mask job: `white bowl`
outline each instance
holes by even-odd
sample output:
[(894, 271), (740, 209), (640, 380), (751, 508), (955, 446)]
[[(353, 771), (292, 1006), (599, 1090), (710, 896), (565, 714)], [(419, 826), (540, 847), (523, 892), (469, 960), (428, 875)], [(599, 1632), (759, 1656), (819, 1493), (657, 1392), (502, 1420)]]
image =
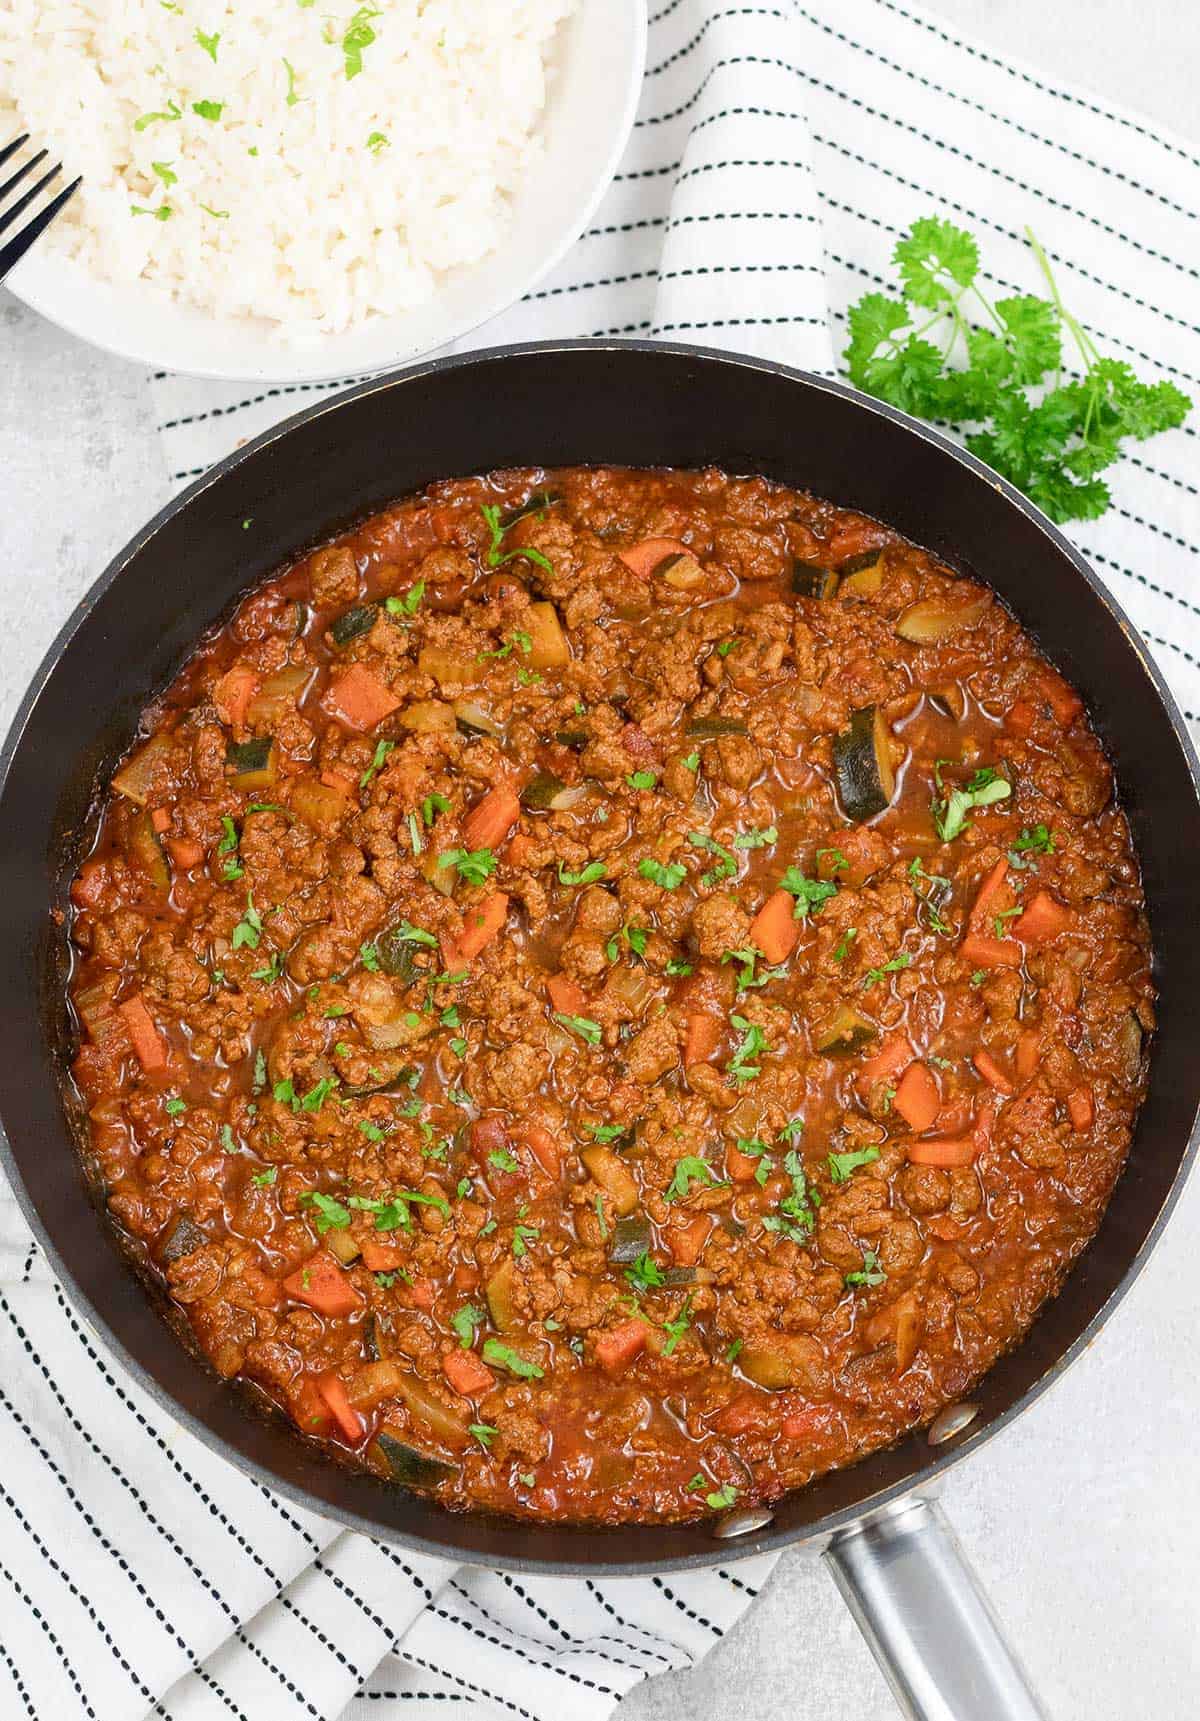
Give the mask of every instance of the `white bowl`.
[(5, 283), (26, 304), (62, 328), (100, 348), (156, 368), (221, 379), (266, 382), (316, 381), (379, 371), (439, 349), (493, 317), (522, 297), (557, 263), (582, 232), (611, 181), (632, 127), (645, 66), (647, 25), (646, 0), (580, 0), (576, 11), (561, 29), (553, 49), (553, 74), (543, 121), (544, 149), (514, 202), (512, 221), (499, 248), (477, 265), (453, 272), (428, 304), (399, 315), (373, 318), (346, 332), (290, 347), (270, 338), (265, 322), (247, 317), (220, 318), (168, 299), (142, 282), (116, 284), (94, 280), (80, 267), (36, 246)]

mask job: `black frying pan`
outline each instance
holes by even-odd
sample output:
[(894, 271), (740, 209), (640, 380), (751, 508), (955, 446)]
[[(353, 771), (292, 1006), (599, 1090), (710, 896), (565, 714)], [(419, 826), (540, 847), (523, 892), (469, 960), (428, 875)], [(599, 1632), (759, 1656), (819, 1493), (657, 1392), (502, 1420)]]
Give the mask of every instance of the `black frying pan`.
[[(1178, 711), (1131, 625), (1085, 564), (1042, 515), (994, 474), (923, 426), (837, 385), (778, 366), (708, 351), (638, 343), (557, 343), (421, 364), (317, 405), (229, 457), (166, 509), (115, 559), (55, 640), (18, 713), (0, 759), (4, 886), (0, 894), (1, 1117), (7, 1137), (3, 1162), (25, 1212), (60, 1277), (142, 1386), (213, 1449), (295, 1501), (352, 1527), (419, 1550), (519, 1569), (628, 1573), (702, 1565), (832, 1534), (838, 1574), (909, 1712), (974, 1720), (1037, 1714), (960, 1568), (941, 1571), (941, 1636), (992, 1660), (989, 1669), (916, 1640), (910, 1612), (950, 1554), (926, 1516), (896, 1503), (997, 1432), (1042, 1391), (1094, 1335), (1143, 1264), (1174, 1203), (1191, 1160), (1200, 1089), (1200, 924), (1190, 884), (1200, 843), (1197, 762)], [(1154, 1045), (1151, 1084), (1130, 1158), (1096, 1239), (1025, 1340), (981, 1382), (969, 1426), (936, 1447), (921, 1433), (729, 1525), (741, 1538), (715, 1541), (712, 1525), (575, 1530), (454, 1514), (324, 1460), (282, 1422), (257, 1413), (183, 1348), (128, 1263), (81, 1171), (65, 1069), (71, 1055), (62, 997), (67, 949), (48, 908), (64, 903), (95, 801), (148, 696), (168, 681), (196, 639), (247, 587), (307, 546), (434, 479), (512, 465), (706, 465), (766, 475), (876, 516), (994, 586), (1085, 697), (1111, 754), (1142, 862), (1157, 960), (1161, 1028)]]

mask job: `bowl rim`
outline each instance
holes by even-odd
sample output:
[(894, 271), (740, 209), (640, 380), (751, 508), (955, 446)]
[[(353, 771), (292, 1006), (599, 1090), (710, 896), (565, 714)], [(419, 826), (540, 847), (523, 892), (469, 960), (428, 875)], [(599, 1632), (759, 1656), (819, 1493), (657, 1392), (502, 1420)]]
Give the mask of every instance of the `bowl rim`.
[[(484, 295), (478, 305), (449, 322), (431, 345), (399, 342), (391, 352), (370, 364), (334, 363), (320, 356), (331, 336), (308, 348), (263, 345), (269, 357), (251, 370), (210, 363), (177, 364), (122, 333), (108, 334), (102, 317), (88, 311), (95, 293), (133, 292), (139, 284), (95, 281), (82, 272), (82, 291), (69, 304), (49, 310), (38, 290), (24, 287), (29, 264), (46, 262), (35, 250), (4, 282), (13, 296), (44, 320), (100, 352), (174, 376), (257, 386), (342, 383), (349, 387), (439, 353), (481, 329), (532, 293), (576, 244), (610, 188), (631, 136), (645, 78), (648, 53), (649, 0), (622, 0), (629, 16), (631, 53), (625, 73), (623, 99), (608, 148), (585, 198), (521, 283)], [(505, 233), (497, 250), (470, 267), (486, 283), (489, 265), (505, 250), (512, 233)], [(209, 319), (233, 324), (238, 319)]]
[[(420, 1531), (398, 1530), (351, 1508), (322, 1501), (228, 1443), (199, 1416), (167, 1391), (111, 1330), (48, 1233), (26, 1189), (0, 1118), (0, 1162), (22, 1213), (73, 1304), (156, 1407), (245, 1476), (299, 1508), (349, 1529), (438, 1559), (524, 1573), (609, 1579), (710, 1568), (803, 1544), (825, 1543), (833, 1534), (934, 1483), (1032, 1408), (1082, 1355), (1135, 1284), (1158, 1243), (1200, 1155), (1200, 1110), (1196, 1111), (1167, 1192), (1115, 1285), (1076, 1337), (1012, 1403), (938, 1456), (925, 1458), (918, 1476), (908, 1475), (800, 1527), (777, 1528), (770, 1522), (758, 1531), (682, 1554), (617, 1558), (602, 1563), (492, 1550), (470, 1553)], [(844, 400), (897, 426), (989, 484), (1064, 556), (1121, 629), (1155, 690), (1178, 745), (1196, 797), (1200, 802), (1200, 760), (1175, 698), (1129, 617), (1076, 548), (1035, 504), (980, 460), (925, 423), (840, 381), (756, 356), (689, 344), (615, 338), (518, 343), (426, 359), (391, 371), (307, 406), (233, 451), (166, 503), (110, 561), (60, 627), (34, 674), (0, 747), (0, 801), (28, 719), (48, 678), (90, 610), (162, 528), (196, 498), (297, 427), (367, 396), (450, 370), (486, 366), (518, 357), (641, 352), (709, 362), (785, 379)], [(577, 1531), (582, 1539), (608, 1533), (618, 1547), (623, 1529), (653, 1532), (655, 1525), (548, 1525), (548, 1532)], [(512, 1520), (513, 1527), (530, 1534), (540, 1528), (536, 1521)], [(474, 1517), (503, 1529), (511, 1522), (474, 1513)]]

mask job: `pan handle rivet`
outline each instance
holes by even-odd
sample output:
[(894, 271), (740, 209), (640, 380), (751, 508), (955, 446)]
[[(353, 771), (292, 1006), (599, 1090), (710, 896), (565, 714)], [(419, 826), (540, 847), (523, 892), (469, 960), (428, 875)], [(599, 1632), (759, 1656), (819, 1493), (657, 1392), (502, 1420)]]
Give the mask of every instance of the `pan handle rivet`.
[(944, 1408), (928, 1428), (927, 1438), (929, 1445), (934, 1446), (946, 1443), (961, 1433), (974, 1422), (979, 1413), (979, 1405), (972, 1403), (962, 1403)]
[(744, 1535), (765, 1527), (773, 1523), (774, 1515), (773, 1510), (763, 1507), (745, 1509), (728, 1514), (718, 1520), (712, 1527), (712, 1534), (717, 1538), (728, 1539)]

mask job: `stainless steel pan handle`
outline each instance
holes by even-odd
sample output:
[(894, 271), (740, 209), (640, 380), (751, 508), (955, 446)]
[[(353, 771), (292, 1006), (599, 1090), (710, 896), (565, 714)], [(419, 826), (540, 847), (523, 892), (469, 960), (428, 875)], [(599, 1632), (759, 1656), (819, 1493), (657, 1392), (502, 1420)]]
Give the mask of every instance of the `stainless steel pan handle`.
[(910, 1498), (835, 1535), (824, 1553), (836, 1582), (904, 1714), (911, 1721), (1050, 1721), (1002, 1632), (996, 1616), (940, 1507), (930, 1499)]

